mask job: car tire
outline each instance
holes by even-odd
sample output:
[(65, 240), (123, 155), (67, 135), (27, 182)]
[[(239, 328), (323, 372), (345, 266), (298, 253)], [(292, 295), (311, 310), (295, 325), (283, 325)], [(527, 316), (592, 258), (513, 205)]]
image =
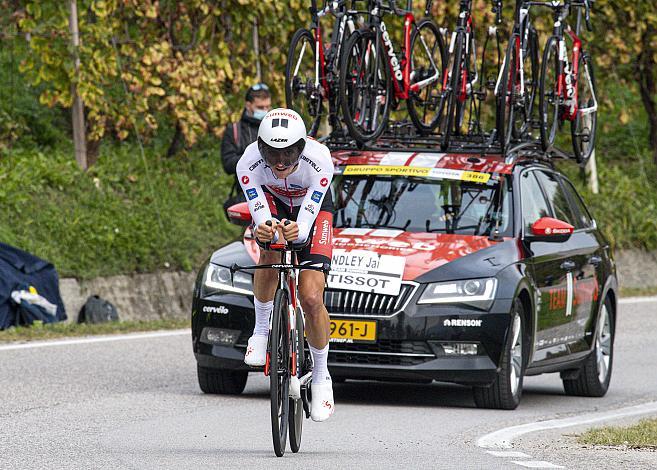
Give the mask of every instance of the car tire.
[(611, 377), (613, 361), (614, 328), (612, 303), (608, 297), (602, 306), (596, 323), (594, 345), (593, 350), (584, 362), (578, 376), (573, 379), (563, 379), (565, 393), (570, 396), (601, 397), (605, 395), (608, 389)]
[(493, 383), (488, 386), (474, 386), (474, 400), (477, 408), (503, 409), (512, 410), (518, 406), (522, 394), (523, 380), (529, 343), (526, 334), (524, 308), (521, 300), (515, 299), (513, 307), (508, 337), (503, 352), (499, 370)]
[(248, 375), (248, 371), (235, 371), (219, 369), (214, 369), (197, 366), (198, 383), (201, 390), (207, 394), (220, 394), (237, 395), (242, 393), (246, 384)]

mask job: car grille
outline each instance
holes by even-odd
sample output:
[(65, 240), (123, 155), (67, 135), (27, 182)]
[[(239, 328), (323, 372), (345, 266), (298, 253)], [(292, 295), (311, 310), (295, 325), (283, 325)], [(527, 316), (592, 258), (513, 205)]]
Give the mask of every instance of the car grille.
[(409, 341), (380, 339), (377, 343), (367, 344), (330, 343), (328, 363), (339, 364), (391, 365), (415, 365), (436, 358), (428, 344), (424, 341)]
[(326, 288), (324, 295), (324, 299), (327, 310), (331, 314), (358, 316), (391, 316), (402, 308), (414, 291), (416, 285), (403, 283), (398, 296), (352, 291)]

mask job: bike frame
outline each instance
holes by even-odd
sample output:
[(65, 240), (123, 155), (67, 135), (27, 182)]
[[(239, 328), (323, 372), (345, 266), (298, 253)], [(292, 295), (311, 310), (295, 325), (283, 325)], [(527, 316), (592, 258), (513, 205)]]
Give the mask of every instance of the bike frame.
[[(312, 0), (311, 7), (312, 22), (310, 29), (314, 32), (315, 46), (315, 87), (318, 91), (321, 82), (323, 92), (321, 97), (329, 99), (331, 95), (331, 92), (327, 78), (325, 48), (322, 35), (321, 18), (334, 13), (347, 2), (333, 1), (326, 2), (324, 8), (320, 10), (317, 9), (317, 0)], [(343, 40), (345, 36), (345, 30), (348, 26), (349, 35), (355, 30), (355, 25), (352, 18), (346, 14), (340, 14), (339, 17), (338, 27), (333, 29), (332, 38), (332, 44), (336, 44), (336, 50), (333, 58), (339, 58)], [(298, 73), (300, 62), (295, 67), (294, 75)], [(336, 69), (336, 60), (334, 59), (331, 69)], [(300, 59), (304, 55), (300, 54)]]
[[(527, 53), (530, 29), (529, 14), (530, 7), (534, 5), (543, 5), (543, 2), (522, 2), (517, 10), (516, 19), (513, 30), (512, 36), (512, 40), (516, 41), (516, 68), (515, 73), (520, 77), (519, 86), (519, 96), (524, 98), (525, 94), (525, 76), (523, 56)], [(503, 76), (506, 60), (506, 54), (503, 59), (499, 74), (495, 88), (495, 95), (499, 96), (500, 91), (499, 89)]]
[[(460, 90), (458, 90), (457, 99), (461, 103), (465, 102), (469, 93), (474, 89), (474, 85), (478, 80), (478, 73), (476, 67), (476, 48), (474, 40), (474, 25), (471, 13), (471, 0), (465, 0), (460, 2), (460, 10), (456, 29), (451, 35), (448, 53), (451, 57), (454, 53), (454, 49), (457, 41), (465, 35), (465, 51), (460, 58), (454, 58), (460, 61), (459, 68), (461, 76)], [(469, 54), (473, 54), (473, 62), (475, 65), (473, 80), (469, 80), (469, 72), (465, 66), (466, 58)], [(443, 73), (443, 90), (447, 89), (451, 75), (450, 61), (447, 61), (447, 69)]]
[[(568, 54), (566, 42), (562, 30), (560, 36), (558, 36), (559, 58), (560, 63), (557, 84), (557, 95), (563, 99), (565, 106), (562, 118), (564, 120), (574, 121), (579, 113), (584, 115), (593, 113), (597, 111), (597, 102), (594, 89), (590, 77), (588, 69), (585, 62), (585, 76), (589, 83), (589, 87), (593, 98), (593, 106), (585, 108), (579, 108), (578, 100), (579, 92), (579, 84), (578, 80), (579, 68), (579, 60), (582, 53), (582, 41), (568, 24), (565, 29), (565, 31), (573, 42), (570, 64), (568, 60)], [(561, 25), (555, 24), (555, 30), (561, 29)]]
[[(412, 29), (415, 24), (415, 17), (411, 11), (405, 11), (404, 15), (404, 44), (401, 61), (395, 52), (395, 48), (387, 28), (383, 19), (379, 16), (380, 10), (380, 5), (378, 2), (372, 13), (373, 17), (373, 26), (381, 33), (376, 35), (376, 51), (386, 50), (384, 55), (387, 59), (388, 66), (391, 74), (396, 99), (405, 100), (409, 98), (411, 92), (416, 92), (434, 82), (439, 78), (440, 72), (433, 61), (433, 58), (424, 44), (428, 56), (435, 71), (434, 75), (420, 82), (411, 85), (411, 37)], [(391, 2), (393, 12), (397, 12), (394, 2)], [(431, 1), (429, 1), (425, 10), (430, 10)], [(376, 54), (376, 60), (378, 61), (379, 54)]]

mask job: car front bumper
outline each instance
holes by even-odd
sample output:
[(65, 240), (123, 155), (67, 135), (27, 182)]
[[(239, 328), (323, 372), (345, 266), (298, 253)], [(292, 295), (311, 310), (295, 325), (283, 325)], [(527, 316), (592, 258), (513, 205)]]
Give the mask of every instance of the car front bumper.
[[(331, 318), (375, 321), (377, 325), (377, 338), (375, 343), (331, 342), (329, 353), (329, 369), (334, 378), (372, 380), (442, 381), (469, 384), (489, 384), (495, 379), (510, 320), (511, 300), (496, 300), (488, 312), (465, 307), (407, 304), (403, 310), (386, 317), (367, 317), (333, 312)], [(236, 370), (257, 370), (244, 365), (243, 360), (247, 341), (253, 329), (254, 319), (253, 305), (250, 297), (232, 294), (222, 294), (195, 300), (192, 325), (195, 356), (200, 366)], [(212, 344), (204, 339), (203, 332), (204, 328), (226, 329), (238, 331), (238, 338), (231, 344)], [(445, 345), (477, 344), (477, 354), (456, 354)]]

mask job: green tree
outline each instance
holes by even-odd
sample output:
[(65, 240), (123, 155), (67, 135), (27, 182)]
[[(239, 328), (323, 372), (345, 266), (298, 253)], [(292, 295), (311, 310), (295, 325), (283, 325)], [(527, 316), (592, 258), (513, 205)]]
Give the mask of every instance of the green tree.
[[(85, 105), (90, 141), (98, 141), (109, 132), (121, 140), (136, 132), (148, 138), (153, 135), (165, 124), (176, 130), (170, 147), (174, 150), (182, 138), (191, 146), (206, 133), (220, 134), (227, 119), (238, 110), (236, 95), (241, 100), (244, 90), (255, 78), (255, 58), (250, 40), (254, 16), (259, 18), (265, 79), (281, 90), (289, 38), (297, 25), (307, 22), (302, 0), (269, 3), (252, 0), (78, 0), (80, 40), (79, 52), (81, 67), (77, 87)], [(31, 53), (24, 58), (20, 69), (33, 84), (47, 84), (39, 99), (47, 106), (71, 107), (70, 85), (75, 78), (71, 57), (67, 2), (30, 0), (17, 16), (20, 30), (28, 35)]]

